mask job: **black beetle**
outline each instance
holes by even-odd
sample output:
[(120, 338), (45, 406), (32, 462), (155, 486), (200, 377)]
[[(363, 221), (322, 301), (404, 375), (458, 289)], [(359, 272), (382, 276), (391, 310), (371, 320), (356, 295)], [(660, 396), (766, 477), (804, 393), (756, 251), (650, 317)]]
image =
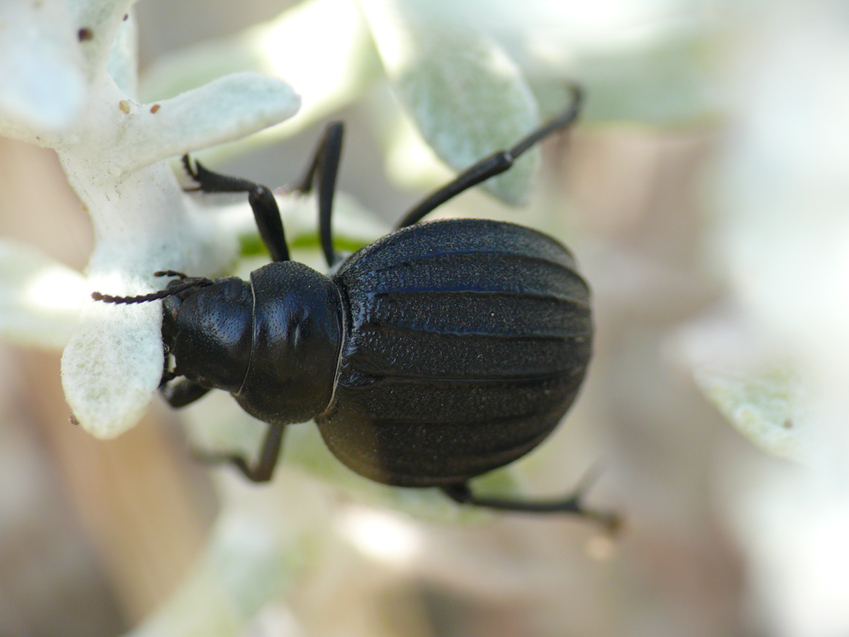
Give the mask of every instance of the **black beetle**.
[(493, 153), (423, 200), (403, 217), (396, 230), (340, 262), (331, 238), (332, 203), (342, 146), (343, 123), (330, 124), (305, 175), (291, 190), (305, 194), (317, 185), (321, 244), (328, 266), (339, 268), (329, 277), (290, 259), (277, 204), (267, 187), (212, 172), (184, 157), (185, 169), (203, 192), (247, 192), (259, 231), (274, 261), (251, 273), (249, 282), (232, 276), (210, 280), (167, 270), (156, 275), (178, 277), (160, 292), (130, 298), (93, 293), (94, 299), (115, 303), (136, 303), (163, 299), (163, 344), (175, 365), (162, 376), (161, 392), (173, 408), (187, 406), (213, 388), (230, 392), (246, 412), (270, 425), (257, 465), (251, 466), (240, 456), (223, 456), (253, 481), (269, 481), (278, 458), (286, 425), (315, 420), (328, 449), (346, 466), (371, 480), (400, 487), (438, 487), (457, 502), (511, 511), (576, 513), (615, 526), (616, 515), (583, 508), (580, 489), (562, 500), (530, 501), (478, 496), (470, 491), (468, 480), (524, 456), (549, 435), (575, 400), (591, 357), (593, 329), (587, 284), (577, 272), (572, 254), (552, 237), (519, 225), (480, 219), (457, 219), (417, 223), (450, 198), (508, 169), (519, 155), (551, 134), (572, 124), (580, 111), (581, 91), (576, 88), (568, 111), (530, 134), (509, 150)]

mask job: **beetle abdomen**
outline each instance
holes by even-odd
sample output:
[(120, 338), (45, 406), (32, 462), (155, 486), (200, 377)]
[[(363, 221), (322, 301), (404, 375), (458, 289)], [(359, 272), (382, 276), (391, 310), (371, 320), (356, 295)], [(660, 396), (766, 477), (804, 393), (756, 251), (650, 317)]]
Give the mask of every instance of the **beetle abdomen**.
[(399, 486), (429, 486), (457, 483), (517, 459), (546, 438), (576, 397), (591, 354), (592, 327), (587, 285), (575, 270), (572, 255), (551, 237), (518, 225), (482, 220), (450, 220), (415, 225), (390, 235), (354, 254), (333, 277), (347, 301), (347, 337), (332, 410), (316, 420), (329, 449), (346, 465), (370, 479)]

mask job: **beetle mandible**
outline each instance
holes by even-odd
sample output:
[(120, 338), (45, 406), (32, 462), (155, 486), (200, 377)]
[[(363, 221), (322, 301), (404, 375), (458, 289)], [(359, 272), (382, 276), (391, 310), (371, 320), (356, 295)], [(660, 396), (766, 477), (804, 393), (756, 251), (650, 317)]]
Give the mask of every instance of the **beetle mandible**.
[(401, 487), (437, 487), (456, 502), (509, 511), (574, 513), (615, 527), (616, 515), (583, 507), (581, 489), (557, 500), (524, 500), (475, 495), (469, 486), (470, 479), (523, 457), (549, 435), (576, 398), (591, 357), (593, 329), (587, 284), (577, 271), (571, 253), (552, 237), (516, 224), (477, 219), (455, 219), (419, 223), (426, 215), (456, 195), (510, 168), (516, 158), (549, 135), (572, 126), (580, 111), (581, 92), (573, 87), (571, 104), (563, 114), (530, 133), (509, 150), (496, 152), (479, 161), (407, 212), (392, 232), (342, 261), (332, 245), (331, 220), (336, 179), (342, 150), (343, 123), (330, 123), (303, 178), (291, 190), (302, 194), (317, 188), (320, 242), (328, 266), (337, 270), (329, 277), (290, 259), (280, 214), (270, 189), (246, 180), (217, 174), (183, 156), (184, 168), (203, 192), (247, 192), (255, 220), (273, 261), (251, 273), (249, 282), (232, 276), (212, 280), (167, 270), (156, 275), (175, 277), (162, 292), (121, 298), (94, 292), (94, 299), (117, 304), (163, 300), (162, 342), (174, 368), (165, 371), (159, 390), (174, 408), (186, 406), (215, 388), (230, 392), (244, 410), (269, 425), (258, 461), (253, 466), (239, 455), (223, 455), (253, 481), (269, 481), (279, 456), (286, 425), (315, 420), (328, 449), (345, 465), (370, 480)]

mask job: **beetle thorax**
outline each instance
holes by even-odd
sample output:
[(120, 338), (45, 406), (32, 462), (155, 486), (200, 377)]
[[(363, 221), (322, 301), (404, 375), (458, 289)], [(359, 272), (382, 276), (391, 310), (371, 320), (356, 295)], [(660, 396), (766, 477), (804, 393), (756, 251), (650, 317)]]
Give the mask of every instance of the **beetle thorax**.
[(198, 288), (167, 298), (164, 305), (163, 338), (175, 360), (174, 372), (200, 384), (230, 392), (248, 413), (266, 422), (286, 424), (309, 421), (329, 406), (337, 375), (342, 336), (341, 304), (336, 286), (325, 276), (300, 263), (286, 261), (272, 263), (253, 272), (250, 282), (231, 277), (216, 280), (212, 285)]
[(329, 406), (337, 375), (342, 336), (341, 304), (336, 286), (325, 276), (301, 263), (287, 261), (272, 263), (253, 272), (251, 278), (254, 301), (253, 341), (250, 364), (242, 388), (233, 395), (246, 411), (267, 422), (284, 424), (305, 422), (315, 417)]

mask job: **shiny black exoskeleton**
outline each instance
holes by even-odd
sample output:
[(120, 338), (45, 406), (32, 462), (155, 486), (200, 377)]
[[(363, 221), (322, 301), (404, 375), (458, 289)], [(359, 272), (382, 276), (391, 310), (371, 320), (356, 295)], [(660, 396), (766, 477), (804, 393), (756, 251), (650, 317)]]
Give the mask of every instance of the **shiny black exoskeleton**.
[[(580, 492), (552, 502), (474, 496), (468, 485), (470, 479), (522, 457), (547, 437), (575, 400), (592, 354), (592, 327), (588, 286), (578, 273), (570, 252), (551, 237), (519, 225), (488, 220), (460, 219), (418, 223), (426, 214), (459, 193), (509, 168), (517, 157), (551, 133), (569, 126), (579, 113), (580, 94), (575, 89), (573, 102), (565, 114), (530, 134), (511, 149), (486, 157), (406, 213), (397, 230), (345, 259), (330, 278), (289, 258), (279, 211), (270, 190), (251, 182), (214, 173), (184, 158), (185, 168), (203, 192), (246, 191), (261, 234), (274, 261), (252, 273), (249, 282), (233, 277), (210, 280), (169, 271), (156, 274), (178, 277), (162, 292), (136, 297), (95, 296), (107, 302), (134, 303), (163, 299), (163, 342), (175, 365), (164, 375), (161, 391), (172, 407), (184, 407), (214, 388), (229, 391), (246, 412), (270, 425), (259, 461), (253, 466), (239, 456), (225, 456), (254, 481), (268, 481), (279, 456), (285, 426), (314, 419), (328, 448), (345, 465), (371, 480), (402, 487), (438, 487), (457, 502), (513, 511), (576, 513), (614, 525), (616, 516), (581, 507)], [(307, 192), (317, 185), (322, 249), (330, 267), (340, 260), (333, 247), (330, 227), (334, 189), (342, 146), (343, 124), (331, 123), (304, 178), (291, 190)]]

